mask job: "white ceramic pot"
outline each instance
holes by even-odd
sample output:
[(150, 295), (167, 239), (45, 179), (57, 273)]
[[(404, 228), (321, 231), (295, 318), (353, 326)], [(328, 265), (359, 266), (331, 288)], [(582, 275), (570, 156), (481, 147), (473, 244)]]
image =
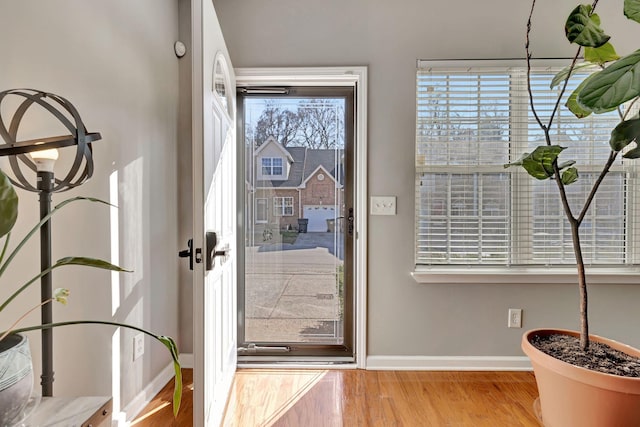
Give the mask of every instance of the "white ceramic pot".
[(0, 426), (12, 426), (23, 418), (24, 412), (32, 392), (34, 379), (30, 349), (28, 340), (25, 335), (13, 334), (4, 338), (0, 343)]

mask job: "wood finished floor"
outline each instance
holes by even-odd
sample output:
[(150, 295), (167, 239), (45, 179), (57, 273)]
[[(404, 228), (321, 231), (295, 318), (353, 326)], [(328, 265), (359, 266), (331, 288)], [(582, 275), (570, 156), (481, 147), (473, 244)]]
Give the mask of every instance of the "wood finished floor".
[[(223, 426), (252, 427), (332, 427), (389, 426), (422, 427), (496, 427), (539, 426), (531, 406), (538, 393), (532, 372), (446, 372), (335, 370), (289, 370), (243, 369), (237, 371)], [(132, 423), (132, 427), (161, 426), (192, 426), (192, 371), (185, 368), (183, 402), (179, 417), (174, 420), (171, 411), (172, 381), (168, 384)]]

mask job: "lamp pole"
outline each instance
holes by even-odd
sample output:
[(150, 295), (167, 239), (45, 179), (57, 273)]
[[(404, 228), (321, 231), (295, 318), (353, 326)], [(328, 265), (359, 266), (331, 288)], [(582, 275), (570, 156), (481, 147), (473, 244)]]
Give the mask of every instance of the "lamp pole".
[[(54, 177), (53, 166), (58, 157), (56, 148), (28, 153), (36, 165), (37, 173), (37, 190), (39, 195), (40, 221), (51, 213), (51, 196), (54, 186)], [(42, 353), (43, 351), (41, 382), (43, 396), (52, 396), (54, 376), (53, 365), (53, 329), (43, 329), (41, 333)], [(40, 227), (40, 241), (41, 271), (45, 271), (52, 266), (51, 253), (51, 218)], [(49, 272), (41, 277), (41, 302), (49, 301), (52, 297), (52, 273)], [(48, 324), (53, 323), (53, 304), (42, 304), (41, 311), (41, 324)]]
[[(0, 157), (7, 157), (15, 178), (9, 178), (14, 185), (25, 190), (39, 193), (40, 213), (41, 220), (51, 213), (51, 194), (66, 191), (81, 185), (93, 175), (93, 167), (92, 142), (100, 140), (102, 136), (97, 132), (88, 133), (76, 108), (67, 99), (54, 94), (32, 89), (11, 89), (0, 92), (0, 106), (6, 98), (21, 100), (8, 120), (3, 119), (2, 114), (11, 111), (0, 108), (0, 138), (6, 143), (0, 146)], [(18, 131), (26, 113), (32, 106), (51, 114), (70, 134), (53, 136), (21, 141), (17, 139)], [(52, 396), (54, 376), (53, 367), (53, 330), (44, 328), (41, 332), (42, 342), (42, 368), (41, 383), (43, 396)], [(41, 253), (41, 271), (47, 271), (51, 266), (51, 219), (40, 227)], [(58, 156), (57, 148), (76, 147), (76, 153), (73, 163), (66, 174), (62, 174), (63, 178), (55, 178), (53, 168)], [(52, 276), (50, 272), (41, 277), (41, 302), (48, 302), (52, 297)], [(52, 324), (52, 304), (46, 303), (41, 308), (42, 324)], [(22, 171), (21, 164), (36, 172), (37, 182), (35, 187)]]

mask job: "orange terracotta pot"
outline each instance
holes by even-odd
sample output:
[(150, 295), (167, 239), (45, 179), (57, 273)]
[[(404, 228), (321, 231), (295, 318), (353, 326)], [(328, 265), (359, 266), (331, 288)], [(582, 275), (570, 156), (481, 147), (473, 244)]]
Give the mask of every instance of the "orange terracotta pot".
[[(579, 337), (579, 332), (559, 329), (537, 329), (526, 332), (522, 339), (522, 349), (532, 362), (538, 388), (542, 423), (546, 427), (640, 427), (640, 378), (623, 377), (593, 371), (563, 362), (538, 350), (529, 343), (532, 336), (545, 336), (556, 333)], [(591, 341), (603, 343), (633, 356), (640, 357), (640, 351), (628, 346), (609, 339), (591, 335)]]

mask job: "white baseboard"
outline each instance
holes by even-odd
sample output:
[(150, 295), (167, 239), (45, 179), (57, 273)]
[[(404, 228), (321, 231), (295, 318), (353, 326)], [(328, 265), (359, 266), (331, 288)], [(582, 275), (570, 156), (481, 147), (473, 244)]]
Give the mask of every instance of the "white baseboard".
[(532, 370), (531, 363), (527, 357), (482, 356), (451, 356), (435, 357), (427, 356), (367, 356), (366, 370), (423, 370), (442, 371), (446, 370), (457, 371), (528, 371)]
[(180, 363), (182, 368), (193, 369), (194, 365), (194, 358), (193, 354), (189, 353), (180, 353), (179, 357)]
[(174, 369), (173, 362), (171, 362), (139, 393), (137, 394), (127, 406), (123, 408), (117, 419), (120, 420), (126, 419), (126, 422), (120, 421), (118, 426), (128, 426), (129, 424), (153, 399), (166, 385), (174, 376)]

